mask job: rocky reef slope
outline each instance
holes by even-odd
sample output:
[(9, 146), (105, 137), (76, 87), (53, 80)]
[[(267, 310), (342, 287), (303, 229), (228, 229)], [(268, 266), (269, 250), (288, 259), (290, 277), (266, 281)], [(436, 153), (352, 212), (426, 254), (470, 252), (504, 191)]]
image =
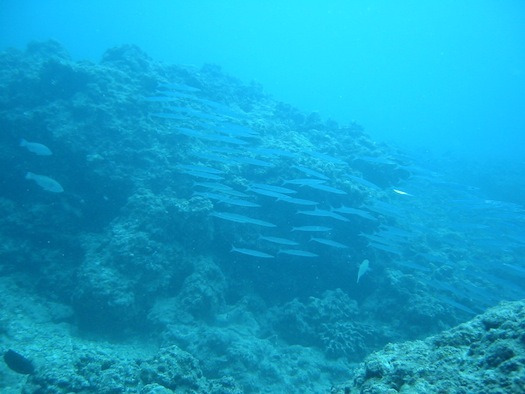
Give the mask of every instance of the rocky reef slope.
[[(73, 60), (57, 42), (30, 43), (25, 51), (11, 49), (0, 54), (0, 319), (0, 344), (3, 351), (11, 349), (35, 364), (34, 374), (18, 375), (4, 364), (0, 369), (0, 386), (3, 392), (199, 392), (206, 393), (249, 392), (322, 392), (347, 379), (358, 361), (387, 344), (430, 336), (466, 320), (502, 299), (516, 299), (523, 295), (523, 269), (508, 242), (520, 243), (520, 237), (505, 227), (506, 248), (480, 249), (488, 243), (486, 229), (497, 229), (501, 218), (518, 218), (522, 211), (511, 205), (483, 200), (414, 164), (413, 158), (368, 138), (357, 124), (340, 125), (315, 113), (307, 114), (269, 97), (257, 84), (243, 84), (210, 64), (199, 68), (161, 64), (131, 45), (109, 49), (98, 63)], [(419, 370), (409, 368), (406, 376), (374, 360), (356, 368), (354, 381), (340, 390), (376, 383), (397, 389)], [(484, 215), (481, 225), (450, 201), (463, 202)], [(512, 356), (486, 365), (496, 370), (512, 359), (518, 367), (519, 347)], [(430, 359), (440, 352), (438, 345), (417, 342)], [(392, 371), (404, 377), (388, 379)], [(389, 345), (392, 350), (412, 345)]]
[(471, 320), (452, 329), (420, 341), (391, 344), (369, 356), (353, 370), (351, 379), (345, 384), (333, 389), (331, 393), (486, 393), (525, 393), (525, 301), (504, 303)]

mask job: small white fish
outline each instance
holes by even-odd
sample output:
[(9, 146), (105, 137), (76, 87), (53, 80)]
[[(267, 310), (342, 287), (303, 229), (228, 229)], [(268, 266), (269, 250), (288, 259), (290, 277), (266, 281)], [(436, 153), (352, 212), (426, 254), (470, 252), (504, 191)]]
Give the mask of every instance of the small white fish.
[(360, 265), (358, 270), (357, 281), (356, 283), (359, 283), (360, 278), (367, 272), (369, 271), (369, 260), (367, 259), (365, 259)]
[(394, 192), (400, 195), (413, 196), (412, 194), (408, 193), (398, 189), (393, 189)]
[(42, 144), (35, 142), (29, 142), (24, 139), (20, 139), (20, 146), (25, 148), (29, 151), (37, 155), (43, 156), (47, 156), (52, 155), (52, 151), (46, 146)]
[(35, 174), (30, 172), (27, 172), (25, 179), (31, 180), (35, 182), (39, 186), (43, 189), (47, 191), (56, 193), (60, 193), (64, 191), (63, 187), (56, 181), (49, 177), (42, 175)]

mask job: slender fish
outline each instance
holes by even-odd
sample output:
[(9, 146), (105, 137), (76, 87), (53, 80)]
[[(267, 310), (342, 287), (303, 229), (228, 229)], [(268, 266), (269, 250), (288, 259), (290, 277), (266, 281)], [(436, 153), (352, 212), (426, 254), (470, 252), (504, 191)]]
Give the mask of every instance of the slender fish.
[(291, 231), (295, 231), (312, 232), (322, 232), (331, 231), (332, 229), (333, 228), (322, 226), (301, 226), (297, 227), (293, 227)]
[(278, 199), (278, 201), (282, 201), (298, 205), (318, 205), (319, 203), (315, 201), (303, 199), (295, 198), (290, 197), (286, 195), (285, 197), (282, 197)]
[(214, 174), (208, 172), (204, 172), (187, 170), (180, 170), (180, 172), (185, 174), (199, 178), (210, 180), (222, 180), (225, 178), (224, 177)]
[(241, 199), (237, 199), (225, 197), (226, 198), (221, 199), (219, 202), (227, 204), (232, 205), (247, 207), (259, 207), (262, 205)]
[(212, 216), (222, 219), (239, 223), (248, 224), (253, 224), (262, 226), (267, 227), (276, 227), (276, 225), (268, 222), (238, 214), (227, 212), (216, 212), (218, 211), (210, 213), (211, 217)]
[(339, 248), (347, 248), (349, 247), (341, 243), (328, 239), (322, 238), (312, 237), (311, 236), (310, 241), (314, 241), (328, 246)]
[(193, 171), (209, 173), (214, 174), (222, 174), (225, 172), (224, 171), (209, 167), (200, 165), (180, 164), (176, 166), (177, 168), (189, 171)]
[(292, 189), (273, 185), (272, 185), (257, 183), (252, 183), (251, 182), (250, 187), (257, 189), (259, 189), (271, 191), (278, 193), (287, 194), (291, 194), (296, 193), (298, 192)]
[(309, 168), (302, 166), (297, 165), (293, 165), (292, 168), (294, 168), (302, 172), (306, 175), (308, 175), (321, 179), (325, 180), (329, 180), (329, 178), (323, 174)]
[(282, 249), (278, 251), (280, 252), (279, 253), (302, 257), (318, 257), (318, 255), (317, 254), (302, 250), (294, 249)]
[(243, 248), (237, 248), (232, 245), (231, 251), (229, 252), (235, 252), (247, 255), (254, 257), (265, 258), (274, 258), (274, 256), (260, 251), (251, 249)]
[(316, 183), (312, 183), (305, 185), (307, 186), (314, 189), (324, 191), (331, 193), (344, 195), (348, 194), (344, 191), (327, 185)]
[(296, 242), (285, 238), (269, 236), (259, 236), (259, 239), (274, 243), (283, 245), (294, 246), (295, 246), (300, 244)]

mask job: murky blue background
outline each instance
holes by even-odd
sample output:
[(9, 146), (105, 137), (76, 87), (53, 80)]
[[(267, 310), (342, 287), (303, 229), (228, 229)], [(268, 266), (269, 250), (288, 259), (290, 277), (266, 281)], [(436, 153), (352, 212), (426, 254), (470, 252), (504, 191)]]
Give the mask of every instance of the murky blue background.
[(316, 111), (342, 122), (357, 120), (375, 139), (390, 141), (412, 149), (427, 150), (463, 157), (512, 158), (521, 162), (525, 147), (525, 26), (525, 3), (521, 1), (351, 1), (194, 1), (46, 1), (0, 1), (0, 48), (11, 46), (24, 47), (29, 40), (53, 38), (64, 44), (75, 58), (98, 60), (106, 48), (125, 43), (137, 44), (155, 58), (167, 62), (200, 65), (210, 63), (221, 65), (225, 71), (247, 82), (256, 81), (275, 97), (309, 111)]

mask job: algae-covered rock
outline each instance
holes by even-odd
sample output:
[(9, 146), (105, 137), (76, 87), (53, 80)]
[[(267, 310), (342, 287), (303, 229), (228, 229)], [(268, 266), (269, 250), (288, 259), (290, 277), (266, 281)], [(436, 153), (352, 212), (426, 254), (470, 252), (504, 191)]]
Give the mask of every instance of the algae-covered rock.
[(277, 333), (291, 344), (298, 344), (306, 346), (315, 346), (324, 350), (329, 357), (334, 358), (344, 357), (352, 361), (358, 360), (369, 351), (385, 343), (390, 334), (382, 328), (364, 324), (359, 317), (359, 309), (356, 301), (351, 298), (340, 290), (327, 291), (319, 298), (311, 297), (305, 304), (296, 299), (280, 307), (273, 308), (273, 323)]
[(525, 300), (515, 302), (505, 302), (468, 322), (425, 340), (386, 345), (384, 349), (369, 356), (352, 372), (350, 382), (335, 389), (331, 393), (380, 393), (384, 392), (469, 393), (493, 392), (498, 393), (520, 393), (525, 391)]
[(201, 380), (203, 376), (197, 361), (188, 353), (174, 345), (169, 347), (160, 349), (157, 355), (151, 360), (147, 361), (141, 365), (140, 378), (146, 384), (151, 384), (155, 383), (168, 389), (179, 392), (194, 392), (199, 390), (202, 384)]

